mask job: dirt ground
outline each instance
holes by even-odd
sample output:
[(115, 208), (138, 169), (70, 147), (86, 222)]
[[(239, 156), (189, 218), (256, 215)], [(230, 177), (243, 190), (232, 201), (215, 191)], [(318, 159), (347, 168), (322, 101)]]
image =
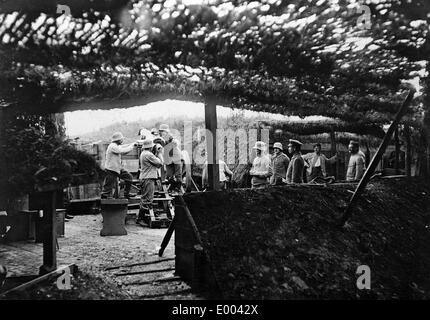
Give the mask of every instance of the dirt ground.
[[(71, 281), (71, 290), (58, 290), (55, 281), (51, 281), (19, 295), (9, 296), (10, 299), (175, 299), (201, 299), (191, 292), (187, 284), (174, 277), (174, 250), (173, 237), (162, 258), (158, 258), (158, 249), (167, 229), (153, 229), (145, 228), (135, 224), (133, 220), (129, 220), (126, 226), (128, 234), (124, 236), (103, 237), (99, 235), (102, 225), (102, 215), (80, 215), (67, 222), (65, 226), (65, 237), (58, 239), (60, 249), (57, 252), (58, 265), (77, 264), (79, 271)], [(33, 241), (4, 244), (0, 245), (0, 262), (8, 267), (10, 273), (8, 277), (28, 275), (37, 275), (39, 266), (42, 265), (42, 245)], [(159, 263), (146, 265), (126, 266), (137, 264), (157, 261), (163, 260)], [(117, 275), (125, 273), (150, 271), (151, 272), (129, 275)], [(157, 280), (167, 278), (164, 283)], [(119, 267), (114, 269), (106, 270), (113, 267)]]
[[(184, 198), (193, 216), (211, 260), (215, 278), (224, 299), (430, 299), (430, 182), (418, 179), (391, 179), (371, 182), (345, 228), (336, 228), (337, 223), (356, 186), (346, 185), (312, 186), (308, 185), (275, 187), (264, 190), (239, 189), (233, 191), (190, 194)], [(131, 221), (126, 227), (129, 235), (117, 237), (100, 237), (101, 215), (77, 216), (66, 223), (66, 236), (59, 239), (58, 265), (76, 263), (80, 271), (72, 281), (72, 290), (68, 292), (57, 290), (53, 282), (14, 298), (25, 299), (203, 299), (190, 290), (189, 286), (174, 275), (174, 255), (173, 236), (161, 263), (141, 264), (160, 260), (156, 252), (167, 229), (142, 228)], [(0, 246), (1, 262), (9, 267), (12, 275), (36, 274), (42, 262), (42, 246), (29, 242), (21, 242)], [(357, 267), (365, 264), (371, 269), (371, 290), (359, 290), (356, 285)]]
[[(223, 298), (234, 299), (430, 299), (430, 185), (428, 181), (417, 179), (386, 179), (370, 183), (346, 227), (341, 229), (336, 226), (356, 186), (348, 185), (310, 186), (311, 185), (274, 187), (264, 191), (245, 189), (221, 193), (211, 192), (186, 196), (185, 200), (190, 209), (212, 262), (214, 276), (219, 285)], [(357, 269), (361, 265), (369, 266), (371, 273), (371, 290), (359, 290), (356, 285)]]

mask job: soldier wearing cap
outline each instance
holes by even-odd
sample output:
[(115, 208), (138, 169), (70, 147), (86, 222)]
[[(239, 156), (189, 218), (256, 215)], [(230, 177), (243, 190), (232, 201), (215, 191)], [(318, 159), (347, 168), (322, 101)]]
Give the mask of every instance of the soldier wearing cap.
[[(112, 135), (111, 142), (108, 147), (106, 151), (105, 169), (106, 175), (104, 180), (103, 187), (101, 195), (102, 198), (112, 198), (112, 190), (117, 190), (118, 178), (123, 180), (125, 183), (124, 193), (124, 197), (129, 198), (132, 181), (132, 175), (128, 171), (123, 168), (121, 159), (121, 155), (132, 151), (134, 147), (137, 142), (131, 143), (123, 146), (123, 142), (124, 138), (121, 132), (117, 132)], [(118, 196), (115, 191), (115, 196)]]
[(155, 188), (155, 183), (158, 177), (158, 170), (163, 164), (163, 160), (162, 155), (163, 151), (161, 146), (157, 149), (155, 155), (153, 152), (154, 144), (152, 139), (145, 139), (142, 144), (142, 152), (139, 159), (140, 163), (140, 173), (139, 178), (141, 189), (141, 199), (138, 220), (142, 219), (145, 213), (151, 209), (154, 196)]
[(283, 183), (286, 178), (286, 174), (289, 164), (290, 160), (288, 156), (283, 152), (283, 147), (280, 142), (276, 142), (273, 146), (274, 152), (271, 159), (271, 163), (273, 174), (270, 179), (270, 185), (279, 185)]
[(297, 140), (291, 139), (290, 138), (288, 147), (289, 153), (292, 154), (292, 157), (287, 170), (287, 183), (303, 183), (304, 161), (301, 154), (301, 149), (302, 143)]
[(179, 147), (179, 142), (171, 135), (169, 127), (167, 124), (160, 124), (159, 131), (161, 136), (165, 142), (163, 158), (166, 166), (166, 178), (175, 180), (173, 187), (178, 192), (182, 183), (182, 155), (181, 151)]
[(350, 155), (346, 176), (346, 181), (359, 181), (364, 174), (365, 170), (365, 157), (364, 153), (359, 150), (359, 144), (357, 141), (351, 140), (348, 147)]
[(269, 178), (272, 174), (271, 162), (269, 156), (264, 154), (266, 147), (265, 143), (261, 141), (257, 141), (252, 149), (256, 150), (256, 156), (253, 162), (252, 167), (249, 173), (252, 176), (251, 183), (252, 188), (264, 188), (268, 186), (269, 182)]

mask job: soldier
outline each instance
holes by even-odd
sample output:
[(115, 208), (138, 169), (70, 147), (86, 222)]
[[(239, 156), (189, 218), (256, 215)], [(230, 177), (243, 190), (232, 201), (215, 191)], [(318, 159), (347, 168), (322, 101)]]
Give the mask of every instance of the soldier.
[(163, 158), (166, 166), (166, 179), (171, 180), (174, 191), (180, 191), (180, 187), (182, 186), (182, 154), (179, 146), (179, 142), (171, 135), (169, 127), (167, 124), (160, 124), (159, 131), (161, 136), (165, 142)]
[(318, 177), (326, 178), (326, 163), (333, 164), (336, 160), (336, 155), (328, 159), (324, 154), (321, 154), (321, 145), (322, 144), (318, 143), (314, 145), (314, 152), (306, 154), (302, 156), (303, 158), (309, 165), (307, 169), (308, 178), (308, 182)]
[(365, 157), (364, 153), (359, 150), (359, 142), (351, 140), (348, 147), (350, 155), (351, 155), (349, 161), (346, 176), (346, 181), (359, 181), (364, 174), (365, 170)]
[[(121, 132), (117, 132), (112, 135), (111, 142), (106, 151), (106, 155), (105, 168), (106, 176), (103, 185), (103, 189), (101, 195), (102, 198), (111, 198), (113, 189), (117, 189), (118, 182), (118, 178), (123, 180), (125, 182), (124, 195), (125, 198), (130, 198), (130, 193), (132, 181), (133, 180), (132, 175), (128, 171), (123, 168), (121, 159), (121, 155), (128, 153), (133, 150), (137, 142), (125, 145), (123, 143), (124, 138)], [(118, 195), (115, 193), (117, 197)]]
[(287, 183), (303, 183), (304, 161), (301, 155), (301, 149), (302, 143), (297, 140), (289, 139), (289, 143), (288, 148), (289, 153), (292, 154), (292, 157), (287, 170)]
[(283, 147), (281, 143), (277, 142), (273, 145), (274, 152), (271, 159), (271, 163), (273, 174), (270, 179), (270, 185), (278, 185), (282, 184), (286, 179), (286, 174), (289, 164), (290, 160), (288, 156), (283, 152)]
[[(221, 159), (219, 159), (219, 180), (220, 190), (225, 190), (227, 189), (227, 185), (228, 177), (230, 180), (233, 175), (233, 172), (229, 169), (228, 165)], [(208, 162), (206, 159), (203, 170), (202, 175), (202, 184), (203, 188), (207, 187), (208, 183)]]
[(141, 168), (139, 178), (141, 189), (141, 197), (140, 208), (139, 212), (138, 221), (144, 217), (145, 213), (152, 209), (152, 203), (154, 198), (155, 188), (155, 183), (158, 177), (158, 169), (162, 166), (163, 162), (162, 155), (163, 149), (160, 145), (156, 145), (157, 149), (154, 151), (154, 144), (152, 139), (144, 139), (142, 146), (142, 152), (139, 159)]
[(252, 167), (249, 173), (252, 176), (251, 183), (252, 188), (266, 188), (269, 183), (269, 178), (272, 174), (271, 162), (268, 155), (264, 154), (266, 146), (264, 142), (260, 141), (257, 141), (252, 149), (256, 150), (256, 156), (253, 162)]

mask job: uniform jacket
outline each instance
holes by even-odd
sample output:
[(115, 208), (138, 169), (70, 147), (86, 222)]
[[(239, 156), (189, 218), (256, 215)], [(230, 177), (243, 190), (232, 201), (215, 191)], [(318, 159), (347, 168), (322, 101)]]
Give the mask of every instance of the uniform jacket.
[(113, 171), (118, 173), (119, 174), (122, 168), (122, 166), (121, 155), (129, 152), (134, 149), (134, 144), (122, 145), (118, 145), (117, 143), (111, 142), (106, 150), (105, 169)]
[(175, 139), (170, 135), (166, 141), (166, 145), (164, 147), (164, 151), (163, 158), (166, 165), (173, 164), (171, 163), (177, 164), (181, 164), (182, 153), (181, 153), (179, 141)]
[(286, 174), (290, 161), (289, 157), (284, 153), (282, 152), (277, 155), (273, 155), (271, 158), (271, 164), (273, 172), (273, 174), (270, 179), (270, 184), (275, 184), (278, 177), (279, 178), (286, 179)]
[(287, 183), (303, 183), (303, 182), (304, 161), (300, 153), (295, 153), (291, 159), (287, 171)]
[(312, 153), (308, 153), (302, 156), (304, 160), (307, 160), (310, 166), (307, 168), (308, 174), (311, 174), (312, 170), (312, 169), (318, 161), (319, 160), (321, 171), (324, 177), (326, 176), (326, 163), (334, 163), (336, 158), (335, 157), (327, 158), (324, 154), (320, 154), (318, 155), (314, 152)]
[(153, 153), (147, 150), (143, 150), (140, 156), (140, 165), (141, 165), (139, 178), (140, 180), (145, 179), (156, 179), (158, 176), (158, 168), (162, 167), (163, 162), (161, 158), (156, 157)]
[(354, 154), (351, 155), (349, 161), (347, 170), (346, 179), (348, 181), (356, 181), (361, 179), (363, 175), (366, 168), (365, 167), (365, 156), (360, 150), (358, 153)]
[(252, 169), (251, 167), (250, 174), (252, 177), (251, 183), (254, 187), (255, 186), (268, 183), (268, 178), (272, 175), (271, 160), (268, 155), (263, 155), (259, 156), (256, 156), (253, 162)]

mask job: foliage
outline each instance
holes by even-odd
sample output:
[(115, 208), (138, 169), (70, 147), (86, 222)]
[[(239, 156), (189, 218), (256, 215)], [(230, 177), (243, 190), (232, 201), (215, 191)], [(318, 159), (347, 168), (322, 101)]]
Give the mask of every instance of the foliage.
[(97, 164), (93, 158), (84, 152), (76, 150), (70, 143), (61, 136), (61, 127), (59, 131), (52, 117), (47, 116), (19, 115), (6, 122), (5, 136), (3, 140), (3, 147), (5, 151), (6, 178), (8, 187), (7, 192), (10, 197), (33, 192), (49, 185), (54, 185), (58, 188), (63, 188), (71, 184), (79, 184), (88, 183), (97, 179), (100, 172)]

